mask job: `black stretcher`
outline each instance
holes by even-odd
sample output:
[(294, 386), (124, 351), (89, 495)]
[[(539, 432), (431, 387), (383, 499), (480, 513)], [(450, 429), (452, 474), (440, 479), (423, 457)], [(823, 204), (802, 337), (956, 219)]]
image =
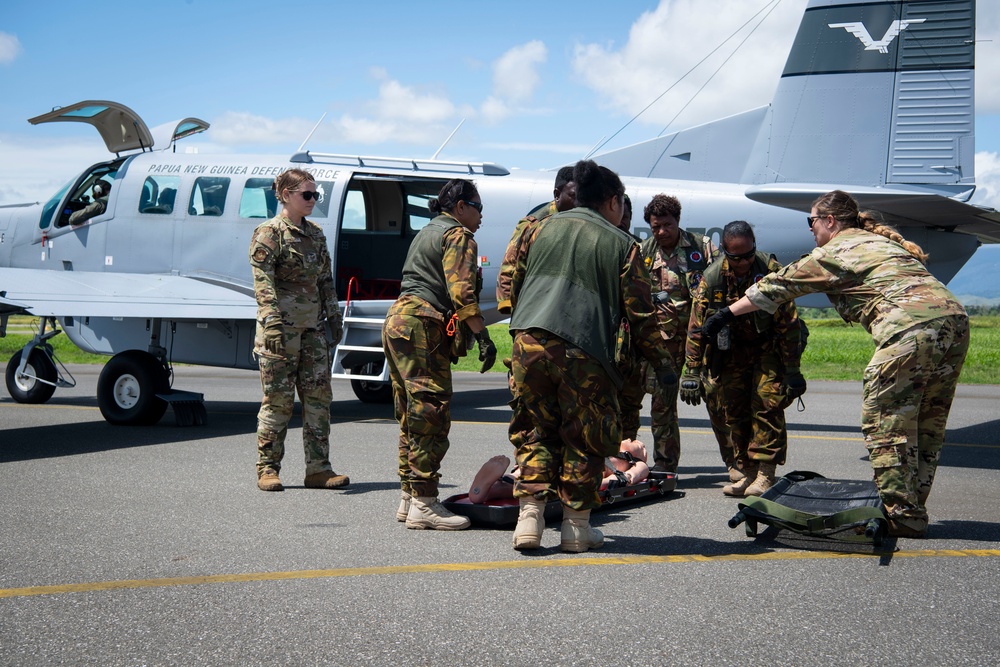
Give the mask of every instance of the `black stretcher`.
[[(488, 504), (476, 504), (470, 501), (467, 492), (447, 497), (442, 504), (453, 513), (468, 517), (473, 525), (491, 528), (506, 528), (516, 525), (519, 513), (519, 501), (513, 497), (493, 500)], [(635, 503), (640, 501), (666, 498), (676, 488), (676, 474), (651, 471), (647, 480), (637, 484), (628, 485), (612, 484), (606, 489), (599, 491), (602, 504), (596, 511)], [(559, 500), (547, 502), (544, 517), (547, 522), (561, 518), (563, 509)]]
[(746, 536), (755, 537), (760, 523), (814, 537), (828, 538), (851, 542), (867, 542), (879, 548), (887, 533), (887, 521), (877, 489), (873, 481), (828, 479), (817, 473), (806, 471), (793, 471), (775, 481), (774, 486), (759, 497), (746, 497), (738, 504), (739, 512), (728, 522), (731, 529), (745, 522)]

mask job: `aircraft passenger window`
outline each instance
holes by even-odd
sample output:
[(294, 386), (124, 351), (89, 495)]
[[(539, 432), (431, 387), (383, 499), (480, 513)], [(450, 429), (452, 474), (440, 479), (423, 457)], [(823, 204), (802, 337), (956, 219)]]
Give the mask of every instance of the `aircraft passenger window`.
[(225, 202), (229, 187), (230, 179), (226, 177), (199, 177), (195, 181), (192, 191), (191, 200), (188, 209), (188, 214), (195, 216), (221, 216), (225, 208)]
[(139, 212), (146, 214), (169, 214), (173, 212), (177, 189), (179, 185), (179, 176), (148, 176), (144, 182), (142, 191), (140, 195)]
[(353, 189), (347, 192), (341, 228), (344, 230), (357, 230), (364, 231), (367, 227), (367, 218), (365, 197), (362, 191)]
[(275, 216), (277, 212), (277, 201), (272, 189), (273, 179), (265, 178), (251, 178), (246, 181), (241, 196), (239, 218), (250, 218), (269, 219)]

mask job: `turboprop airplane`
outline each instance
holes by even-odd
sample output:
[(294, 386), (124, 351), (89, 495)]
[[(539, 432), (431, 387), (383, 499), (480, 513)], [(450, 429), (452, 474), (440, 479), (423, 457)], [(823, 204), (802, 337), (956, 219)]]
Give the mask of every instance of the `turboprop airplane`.
[[(252, 229), (277, 211), (270, 184), (280, 171), (297, 166), (313, 173), (322, 197), (311, 218), (326, 231), (346, 323), (344, 341), (334, 350), (333, 377), (348, 378), (361, 401), (383, 401), (391, 398), (379, 333), (386, 311), (399, 291), (402, 265), (413, 236), (432, 217), (426, 204), (450, 177), (475, 179), (485, 205), (485, 223), (477, 234), (485, 286), (483, 308), (489, 321), (498, 321), (492, 287), (514, 222), (552, 195), (553, 172), (511, 172), (497, 164), (354, 156), (304, 151), (288, 156), (209, 156), (174, 152), (175, 141), (209, 127), (194, 117), (151, 131), (131, 109), (113, 102), (85, 101), (32, 118), (29, 123), (82, 122), (96, 127), (114, 158), (89, 167), (43, 203), (0, 207), (0, 333), (10, 313), (29, 313), (40, 318), (39, 334), (7, 363), (7, 388), (17, 402), (43, 402), (72, 377), (53, 360), (47, 340), (61, 330), (83, 350), (111, 355), (98, 381), (98, 403), (105, 418), (113, 424), (149, 424), (160, 420), (169, 403), (189, 395), (170, 389), (171, 363), (256, 369), (252, 348), (256, 311), (247, 251)], [(726, 222), (739, 218), (755, 225), (759, 246), (787, 263), (814, 245), (802, 217), (816, 196), (835, 188), (846, 189), (930, 252), (929, 268), (943, 281), (951, 279), (981, 243), (1000, 241), (1000, 214), (967, 203), (974, 190), (974, 0), (872, 2), (813, 0), (808, 4), (772, 104), (593, 157), (622, 176), (637, 212), (659, 191), (676, 195), (683, 204), (682, 227), (718, 237)], [(107, 202), (102, 213), (80, 222), (71, 215), (89, 205), (94, 187)]]

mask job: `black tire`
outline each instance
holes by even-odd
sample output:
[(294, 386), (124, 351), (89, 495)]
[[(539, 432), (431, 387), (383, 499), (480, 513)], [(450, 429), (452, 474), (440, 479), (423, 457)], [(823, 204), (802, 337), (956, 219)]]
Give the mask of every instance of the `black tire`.
[(101, 412), (107, 422), (114, 425), (150, 425), (158, 422), (167, 409), (167, 402), (155, 395), (169, 390), (169, 378), (167, 369), (152, 355), (138, 350), (130, 350), (115, 355), (104, 367), (99, 378), (97, 389), (98, 404)]
[[(351, 386), (357, 398), (363, 402), (387, 404), (392, 402), (392, 387), (390, 382), (383, 382), (364, 380), (351, 380)], [(379, 369), (379, 365), (375, 362), (370, 362), (364, 365), (352, 368), (352, 374), (361, 375), (368, 375), (376, 373)]]
[(17, 351), (7, 363), (6, 372), (6, 386), (11, 397), (18, 403), (35, 404), (44, 403), (50, 399), (56, 388), (53, 384), (47, 384), (39, 379), (54, 383), (57, 378), (57, 371), (52, 361), (45, 352), (35, 348), (31, 352), (25, 371), (31, 378), (16, 378), (16, 372), (22, 357), (23, 350)]

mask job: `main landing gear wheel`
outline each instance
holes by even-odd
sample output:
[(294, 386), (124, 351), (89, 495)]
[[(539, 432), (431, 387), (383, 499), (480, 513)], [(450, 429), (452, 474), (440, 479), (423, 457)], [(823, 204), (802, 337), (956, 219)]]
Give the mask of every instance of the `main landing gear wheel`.
[(100, 410), (106, 421), (115, 425), (151, 425), (159, 421), (168, 407), (168, 403), (155, 395), (169, 390), (169, 377), (167, 369), (153, 355), (137, 350), (130, 350), (115, 355), (105, 366), (100, 375), (97, 388), (97, 397)]
[[(392, 403), (392, 387), (390, 382), (385, 382), (366, 380), (351, 380), (351, 386), (357, 398), (363, 402), (370, 403)], [(370, 362), (352, 369), (352, 374), (359, 375), (372, 375), (381, 371), (380, 365), (375, 362)]]
[(25, 375), (17, 376), (17, 370), (21, 362), (23, 350), (17, 351), (7, 363), (6, 372), (6, 386), (11, 397), (18, 403), (37, 404), (44, 403), (50, 399), (54, 392), (57, 373), (55, 366), (46, 353), (39, 349), (35, 348), (31, 352), (24, 370)]

